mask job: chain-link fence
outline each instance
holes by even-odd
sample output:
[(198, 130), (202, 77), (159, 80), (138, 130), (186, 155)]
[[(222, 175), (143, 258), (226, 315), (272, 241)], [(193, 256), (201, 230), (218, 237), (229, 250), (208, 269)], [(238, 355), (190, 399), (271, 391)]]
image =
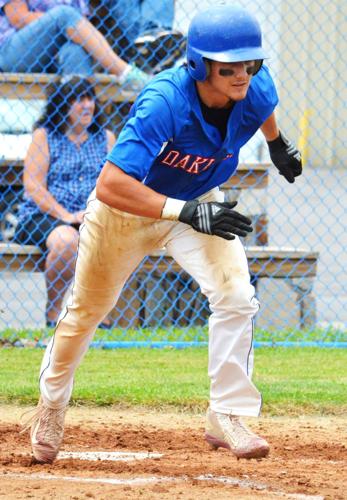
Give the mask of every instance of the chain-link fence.
[[(0, 281), (1, 301), (0, 330), (43, 329), (54, 323), (72, 279), (78, 229), (89, 192), (93, 188), (107, 152), (112, 146), (140, 89), (153, 74), (184, 63), (187, 27), (195, 12), (217, 2), (190, 0), (169, 1), (143, 0), (78, 0), (13, 2), (1, 0), (0, 31), (0, 233), (1, 240)], [(256, 319), (256, 340), (260, 342), (313, 342), (324, 345), (347, 345), (346, 229), (346, 151), (347, 89), (345, 73), (347, 46), (347, 3), (343, 0), (298, 1), (245, 0), (237, 2), (254, 13), (262, 27), (264, 47), (269, 55), (268, 64), (281, 99), (276, 112), (281, 129), (298, 145), (303, 157), (304, 173), (294, 184), (288, 184), (270, 163), (267, 145), (260, 132), (243, 149), (238, 173), (223, 188), (227, 198), (239, 200), (239, 210), (252, 218), (255, 231), (245, 241), (252, 279), (261, 303), (261, 309)], [(102, 337), (111, 342), (141, 341), (204, 342), (207, 338), (208, 305), (195, 282), (163, 251), (149, 256), (129, 280), (117, 305), (103, 325), (115, 327)], [(75, 136), (73, 124), (77, 114), (83, 115), (80, 138)], [(72, 231), (65, 233), (57, 223), (60, 218)]]

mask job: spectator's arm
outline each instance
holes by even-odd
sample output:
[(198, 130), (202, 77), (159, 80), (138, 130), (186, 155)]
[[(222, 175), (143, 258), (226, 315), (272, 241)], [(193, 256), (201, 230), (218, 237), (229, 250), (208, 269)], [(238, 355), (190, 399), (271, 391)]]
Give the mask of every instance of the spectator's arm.
[(71, 214), (61, 205), (60, 205), (47, 189), (47, 176), (50, 164), (50, 157), (46, 134), (45, 130), (41, 128), (36, 130), (33, 134), (32, 142), (28, 150), (24, 163), (24, 172), (23, 176), (24, 188), (27, 195), (37, 204), (41, 211), (45, 212), (56, 218), (69, 222), (73, 222), (73, 214)]
[(20, 29), (34, 21), (44, 14), (41, 12), (34, 12), (30, 11), (26, 2), (22, 0), (9, 0), (4, 7), (4, 11), (11, 25), (17, 29)]
[(114, 145), (116, 141), (116, 140), (115, 136), (113, 132), (109, 130), (106, 130), (107, 142), (107, 152), (110, 152)]

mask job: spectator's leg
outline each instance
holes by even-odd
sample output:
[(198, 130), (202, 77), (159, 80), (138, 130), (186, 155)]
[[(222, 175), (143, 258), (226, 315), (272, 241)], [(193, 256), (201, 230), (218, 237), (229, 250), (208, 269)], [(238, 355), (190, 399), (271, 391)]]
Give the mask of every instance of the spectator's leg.
[[(53, 8), (38, 20), (28, 26), (32, 28), (27, 37), (23, 37), (24, 28), (14, 35), (10, 43), (11, 63), (2, 68), (5, 71), (46, 71), (46, 66), (37, 64), (38, 54), (45, 54), (46, 58), (48, 49), (50, 50), (49, 59), (53, 61), (53, 56), (57, 54), (60, 47), (69, 39), (80, 46), (110, 73), (120, 78), (120, 83), (132, 90), (137, 90), (143, 87), (148, 81), (148, 76), (136, 68), (133, 68), (115, 54), (103, 35), (85, 18), (74, 8), (67, 6), (59, 6)], [(28, 58), (24, 66), (15, 64), (19, 54), (24, 51)], [(20, 44), (16, 43), (19, 35), (21, 35)], [(37, 38), (35, 41), (35, 33)]]
[(78, 231), (70, 226), (64, 225), (60, 225), (53, 230), (49, 235), (46, 242), (48, 253), (45, 264), (45, 275), (47, 290), (47, 299), (46, 318), (48, 321), (55, 322), (61, 310), (64, 296), (73, 276), (76, 255), (78, 242)]
[(61, 74), (77, 74), (88, 75), (88, 76), (93, 74), (93, 60), (85, 51), (81, 46), (70, 41), (68, 41), (59, 49), (58, 56), (58, 63), (59, 69)]
[(102, 34), (86, 19), (84, 17), (78, 21), (76, 25), (68, 27), (66, 31), (69, 38), (75, 43), (80, 45), (98, 62), (110, 73), (116, 75), (120, 75), (127, 67), (127, 63), (116, 55)]
[(51, 15), (51, 13), (45, 13), (42, 17), (13, 34), (10, 39), (1, 50), (2, 62), (2, 67), (3, 71), (18, 72), (50, 72), (54, 67), (54, 58), (59, 48), (66, 40), (66, 39), (56, 18)]
[(101, 33), (86, 19), (82, 18), (75, 27), (67, 29), (67, 33), (73, 42), (79, 44), (104, 68), (111, 74), (117, 76), (117, 80), (124, 90), (139, 91), (147, 84), (150, 78), (148, 75), (135, 66), (130, 66), (113, 52), (111, 47)]
[[(51, 9), (36, 21), (23, 28), (14, 34), (6, 45), (2, 52), (4, 71), (33, 72), (48, 72), (56, 69), (53, 63), (57, 62), (56, 57), (62, 46), (66, 43), (70, 33), (75, 31), (75, 26), (79, 25), (80, 21), (84, 19), (76, 9), (68, 6), (59, 6)], [(90, 74), (90, 57), (85, 50), (81, 49), (78, 54), (79, 60), (74, 62), (81, 68), (86, 67)], [(114, 58), (117, 64), (119, 61), (118, 73), (121, 73), (126, 68), (126, 64), (113, 53), (111, 48), (108, 47)], [(69, 58), (69, 64), (71, 68), (71, 52)], [(76, 73), (75, 66), (73, 72)], [(81, 41), (77, 42), (82, 45)]]

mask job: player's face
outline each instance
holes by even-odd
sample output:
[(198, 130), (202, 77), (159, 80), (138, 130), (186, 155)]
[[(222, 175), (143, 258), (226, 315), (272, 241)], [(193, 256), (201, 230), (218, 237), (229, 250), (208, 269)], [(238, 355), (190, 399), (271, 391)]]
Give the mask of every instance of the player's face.
[(89, 96), (84, 96), (72, 102), (69, 112), (69, 121), (72, 126), (81, 126), (86, 129), (91, 123), (93, 119), (95, 108), (95, 102), (93, 98)]
[(237, 101), (241, 100), (245, 98), (248, 90), (255, 65), (255, 61), (250, 61), (231, 63), (224, 63), (212, 61), (210, 63), (210, 72), (207, 80), (211, 86), (213, 91), (225, 96), (230, 100)]

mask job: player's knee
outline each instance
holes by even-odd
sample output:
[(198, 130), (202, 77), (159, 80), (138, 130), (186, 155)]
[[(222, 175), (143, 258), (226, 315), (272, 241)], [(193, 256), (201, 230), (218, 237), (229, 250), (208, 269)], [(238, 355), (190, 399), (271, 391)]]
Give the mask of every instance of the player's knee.
[(254, 316), (257, 312), (259, 308), (259, 303), (255, 296), (255, 289), (250, 283), (242, 280), (234, 280), (228, 285), (230, 286), (220, 287), (210, 298), (210, 306), (212, 311), (215, 312), (219, 311), (223, 313), (241, 315)]
[(107, 297), (102, 300), (99, 293), (95, 293), (95, 290), (90, 290), (79, 286), (78, 282), (75, 282), (74, 287), (74, 293), (71, 301), (68, 305), (68, 314), (63, 314), (65, 326), (70, 327), (79, 334), (83, 335), (96, 328), (111, 310), (114, 306), (114, 296), (109, 293)]

